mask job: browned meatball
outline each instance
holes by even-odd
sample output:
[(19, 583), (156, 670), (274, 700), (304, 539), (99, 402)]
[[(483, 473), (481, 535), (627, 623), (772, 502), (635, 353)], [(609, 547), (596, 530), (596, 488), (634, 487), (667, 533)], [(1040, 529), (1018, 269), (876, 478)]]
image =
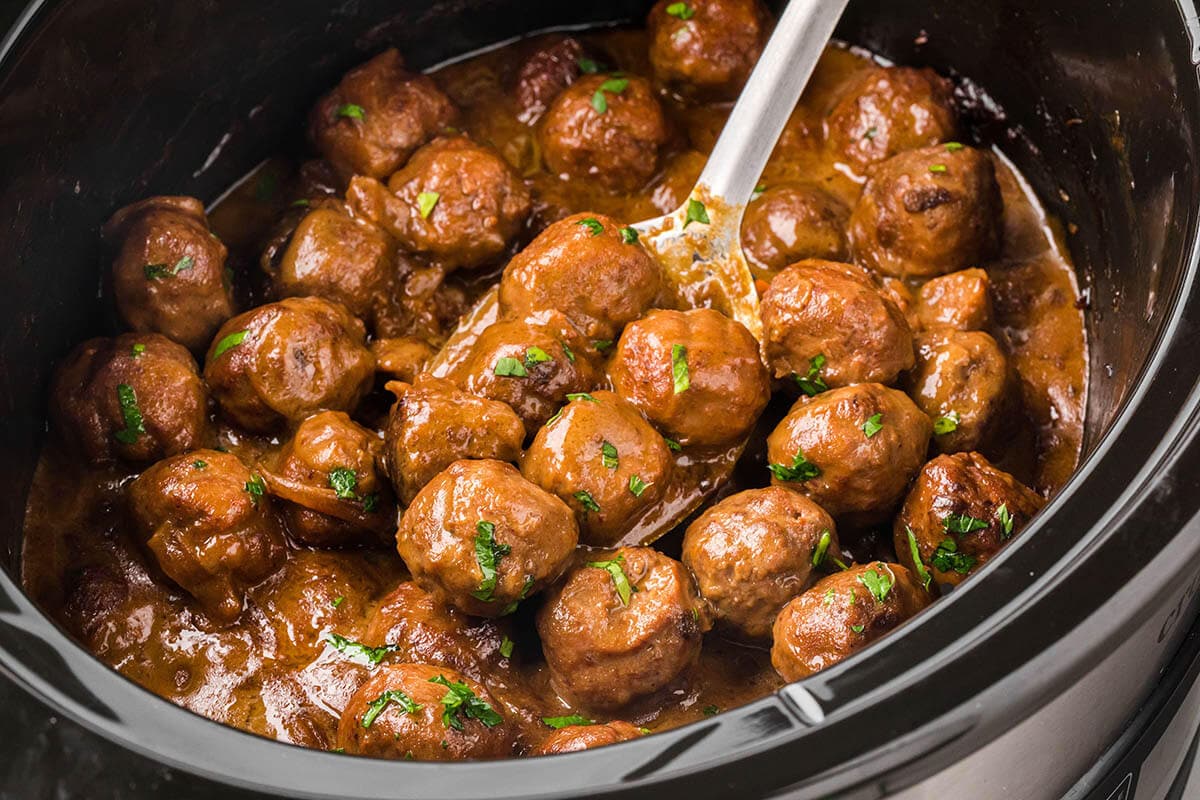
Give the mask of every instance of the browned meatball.
[(223, 413), (234, 423), (252, 432), (271, 432), (286, 422), (298, 422), (320, 409), (352, 411), (374, 381), (374, 359), (365, 344), (365, 327), (341, 305), (315, 297), (287, 298), (246, 312), (222, 325), (209, 348), (204, 374)]
[(705, 95), (720, 97), (736, 96), (758, 60), (770, 32), (771, 15), (759, 0), (689, 0), (685, 4), (669, 0), (659, 0), (648, 15), (647, 25), (651, 39), (650, 58), (657, 78), (663, 82), (694, 89)]
[(317, 150), (346, 177), (356, 174), (382, 178), (397, 170), (417, 148), (453, 122), (457, 116), (454, 106), (429, 77), (408, 72), (398, 51), (391, 48), (347, 73), (335, 89), (321, 98), (312, 111), (309, 123), (309, 135)]
[(905, 67), (876, 67), (865, 71), (846, 86), (826, 122), (826, 138), (833, 152), (855, 170), (861, 172), (867, 167), (905, 151), (940, 143), (954, 138), (958, 129), (951, 83), (931, 70)]
[(769, 376), (758, 355), (758, 343), (741, 324), (709, 308), (684, 311), (656, 310), (626, 328), (619, 341), (608, 371), (615, 392), (640, 409), (666, 435), (684, 445), (723, 445), (742, 437), (750, 430), (769, 398)]
[(534, 124), (544, 113), (556, 97), (576, 80), (582, 72), (580, 63), (584, 56), (584, 46), (574, 37), (550, 36), (525, 61), (518, 72), (514, 91), (519, 119), (526, 124)]
[(650, 83), (641, 77), (609, 74), (596, 74), (582, 77), (558, 96), (542, 120), (538, 133), (543, 157), (550, 171), (569, 179), (581, 180), (615, 192), (631, 192), (644, 185), (657, 172), (659, 151), (669, 137), (666, 117)]
[(434, 600), (433, 596), (409, 580), (400, 584), (382, 600), (370, 618), (363, 642), (370, 647), (394, 647), (397, 660), (447, 666), (481, 681), (486, 671), (500, 659), (504, 633), (497, 621), (470, 617)]
[(317, 296), (343, 304), (355, 315), (365, 320), (372, 320), (376, 311), (386, 300), (396, 268), (393, 247), (385, 233), (374, 225), (360, 218), (353, 218), (338, 208), (324, 207), (311, 210), (298, 224), (277, 266), (269, 264), (267, 270), (275, 297)]
[(302, 543), (316, 547), (334, 547), (383, 541), (395, 528), (395, 508), (388, 484), (377, 463), (382, 454), (383, 443), (375, 433), (356, 424), (344, 412), (326, 411), (311, 415), (301, 423), (293, 436), (262, 471), (270, 493), (282, 501), (282, 510), (289, 532)]
[(429, 761), (450, 761), (498, 758), (513, 755), (513, 735), (488, 694), (480, 684), (448, 668), (418, 664), (390, 664), (381, 667), (354, 693), (342, 713), (337, 733), (337, 745), (347, 753), (383, 758)]
[(861, 384), (823, 392), (812, 398), (802, 397), (768, 438), (768, 457), (773, 483), (805, 493), (835, 518), (853, 523), (876, 521), (894, 508), (903, 497), (909, 483), (924, 462), (931, 433), (931, 422), (904, 393), (875, 384)]
[(104, 237), (118, 247), (112, 268), (112, 284), (117, 309), (126, 325), (135, 331), (160, 333), (193, 351), (198, 351), (206, 345), (218, 326), (234, 313), (233, 299), (225, 274), (226, 246), (210, 231), (202, 203), (190, 197), (153, 197), (119, 210), (104, 227)]
[(639, 244), (634, 230), (602, 214), (576, 214), (551, 225), (510, 261), (501, 278), (499, 298), (502, 313), (508, 318), (523, 318), (538, 312), (558, 310), (587, 336), (596, 339), (614, 339), (623, 326), (639, 318), (654, 304), (664, 284), (662, 266)]
[(718, 624), (739, 638), (758, 639), (768, 638), (778, 612), (787, 601), (804, 591), (824, 574), (818, 568), (834, 563), (840, 553), (834, 522), (824, 510), (803, 495), (777, 486), (740, 492), (709, 508), (688, 527), (683, 544), (682, 561), (693, 572), (701, 595), (711, 604)]
[(475, 616), (496, 617), (511, 613), (518, 603), (556, 580), (565, 570), (579, 538), (573, 513), (562, 501), (523, 478), (513, 465), (493, 460), (456, 461), (426, 485), (404, 513), (397, 534), (397, 548), (417, 583), (436, 599)]
[(991, 325), (993, 308), (990, 296), (990, 281), (986, 270), (973, 268), (951, 273), (928, 281), (919, 290), (917, 301), (917, 314), (923, 328), (928, 329), (947, 327), (965, 331), (986, 329)]
[(999, 250), (1002, 222), (1002, 201), (991, 156), (973, 148), (950, 144), (906, 152), (886, 161), (874, 170), (852, 214), (848, 235), (857, 262), (885, 275), (904, 278), (937, 276), (994, 258)]
[(682, 206), (689, 197), (708, 161), (707, 154), (694, 150), (686, 150), (669, 158), (665, 165), (650, 194), (650, 202), (660, 214), (670, 214)]
[(813, 387), (835, 387), (867, 382), (890, 383), (914, 363), (913, 338), (907, 320), (895, 303), (878, 290), (866, 274), (849, 265), (808, 259), (787, 268), (774, 279), (761, 299), (764, 351), (771, 370), (778, 379), (792, 374), (801, 379), (801, 387), (811, 394)]
[(376, 371), (386, 376), (405, 382), (411, 382), (423, 371), (426, 364), (437, 353), (430, 344), (415, 336), (401, 336), (393, 338), (376, 338), (371, 341), (370, 349), (376, 361)]
[(804, 184), (784, 183), (767, 187), (759, 197), (748, 204), (741, 231), (742, 246), (751, 264), (763, 272), (777, 272), (798, 261), (809, 259), (845, 260), (848, 254), (844, 231), (851, 212), (842, 202), (818, 187)]
[(933, 599), (917, 579), (904, 566), (876, 561), (828, 576), (788, 603), (779, 614), (773, 628), (772, 665), (786, 681), (795, 681), (838, 663), (891, 631), (929, 605)]
[(1042, 498), (1010, 475), (996, 468), (977, 452), (938, 456), (924, 466), (894, 523), (894, 543), (899, 559), (924, 580), (929, 577), (938, 584), (957, 584), (997, 553), (1011, 539), (1020, 532), (1043, 505)]
[(276, 570), (285, 558), (285, 543), (260, 476), (253, 474), (234, 455), (203, 449), (170, 457), (150, 467), (128, 486), (129, 506), (139, 535), (162, 572), (199, 601), (204, 610), (216, 620), (224, 622), (235, 620), (242, 611), (246, 591)]
[(447, 268), (476, 267), (496, 260), (523, 226), (531, 210), (530, 194), (516, 173), (493, 149), (476, 144), (464, 136), (438, 138), (418, 150), (403, 168), (391, 176), (386, 187), (370, 177), (354, 177), (347, 192), (347, 203), (360, 215), (372, 220), (392, 234), (406, 250), (431, 258)]
[(534, 755), (547, 755), (574, 752), (605, 746), (634, 739), (644, 735), (644, 731), (627, 722), (615, 720), (604, 724), (570, 725), (559, 729), (545, 739), (534, 752)]
[(596, 546), (614, 546), (631, 529), (645, 512), (660, 501), (670, 480), (674, 462), (667, 444), (635, 407), (611, 392), (602, 391), (575, 398), (548, 424), (540, 429), (522, 460), (521, 469), (525, 477), (559, 497), (575, 510), (582, 542)]
[(995, 339), (985, 332), (942, 329), (920, 334), (916, 339), (918, 355), (916, 367), (906, 377), (908, 392), (916, 404), (935, 423), (934, 445), (943, 453), (975, 450), (993, 443), (1016, 397), (1015, 379), (1004, 354)]
[(682, 564), (648, 547), (625, 547), (574, 569), (555, 589), (538, 612), (537, 627), (556, 690), (575, 705), (602, 710), (618, 708), (639, 697), (656, 693), (686, 673), (698, 660), (703, 635), (711, 626), (708, 610), (697, 595), (690, 574)]
[(299, 648), (315, 657), (328, 642), (332, 632), (348, 632), (366, 612), (380, 588), (374, 575), (338, 553), (320, 550), (298, 549), (292, 552), (276, 573), (255, 592), (255, 602), (276, 633), (277, 642)]
[(468, 357), (450, 371), (446, 377), (467, 392), (508, 404), (524, 422), (527, 435), (533, 435), (566, 401), (568, 394), (590, 391), (598, 385), (601, 377), (593, 361), (595, 352), (561, 315), (552, 313), (544, 317), (545, 324), (535, 321), (499, 321), (485, 330), (473, 347)]
[(57, 437), (95, 464), (117, 458), (138, 462), (149, 462), (201, 446), (208, 430), (208, 392), (197, 371), (196, 362), (185, 348), (160, 335), (127, 333), (111, 339), (95, 338), (80, 344), (59, 366), (51, 388), (50, 410)]
[(453, 462), (462, 459), (491, 459), (516, 462), (526, 433), (522, 421), (505, 403), (475, 396), (462, 391), (449, 381), (424, 373), (410, 386), (403, 384), (389, 384), (389, 389), (397, 393), (398, 399), (391, 409), (385, 435), (388, 467), (396, 490), (403, 502), (410, 503), (420, 489)]

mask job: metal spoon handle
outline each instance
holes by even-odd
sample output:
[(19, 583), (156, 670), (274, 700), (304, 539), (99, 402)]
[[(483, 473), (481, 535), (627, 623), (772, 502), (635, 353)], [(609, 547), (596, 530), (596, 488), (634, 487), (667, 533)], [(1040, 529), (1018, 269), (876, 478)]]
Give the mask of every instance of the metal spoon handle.
[(768, 159), (849, 0), (791, 0), (788, 5), (723, 129), (698, 182), (713, 195), (739, 207), (748, 202)]

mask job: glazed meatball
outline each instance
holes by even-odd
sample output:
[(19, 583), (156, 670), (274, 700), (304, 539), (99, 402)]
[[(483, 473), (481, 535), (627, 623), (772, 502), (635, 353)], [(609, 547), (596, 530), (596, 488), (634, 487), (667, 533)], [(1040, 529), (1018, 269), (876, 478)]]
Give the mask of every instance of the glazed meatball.
[(876, 67), (865, 71), (845, 87), (826, 122), (826, 138), (832, 150), (852, 168), (861, 173), (869, 166), (906, 151), (947, 141), (954, 138), (958, 130), (951, 83), (931, 70), (905, 67)]
[(940, 276), (973, 263), (985, 262), (998, 254), (1002, 224), (1002, 201), (991, 156), (973, 148), (953, 144), (910, 151), (890, 159), (874, 170), (851, 216), (848, 236), (857, 262), (877, 272), (901, 278)]
[(777, 272), (794, 263), (806, 259), (845, 260), (848, 254), (844, 231), (851, 211), (840, 201), (820, 188), (804, 184), (784, 183), (766, 188), (759, 197), (748, 205), (741, 229), (741, 239), (744, 252), (753, 266), (769, 273)]
[(65, 444), (80, 451), (92, 464), (119, 458), (135, 462), (149, 462), (201, 446), (208, 431), (208, 393), (189, 351), (160, 335), (127, 333), (111, 339), (95, 338), (81, 344), (60, 364), (51, 389), (50, 411), (57, 435)]
[(659, 0), (648, 15), (647, 26), (651, 38), (650, 57), (656, 77), (662, 82), (695, 90), (704, 95), (718, 97), (733, 97), (737, 95), (758, 60), (770, 32), (771, 16), (760, 0), (691, 0), (682, 4), (668, 0)]
[(904, 393), (875, 384), (861, 384), (823, 392), (812, 398), (802, 397), (766, 440), (773, 483), (802, 492), (840, 521), (855, 523), (877, 521), (897, 505), (925, 459), (932, 428), (931, 422)]
[(777, 379), (792, 375), (802, 378), (800, 385), (837, 387), (858, 383), (890, 383), (914, 364), (913, 337), (906, 318), (892, 300), (879, 291), (866, 274), (849, 265), (810, 259), (788, 267), (773, 280), (762, 298), (763, 348), (770, 368)]
[(614, 192), (632, 192), (645, 184), (657, 172), (659, 151), (669, 138), (667, 119), (650, 83), (641, 77), (609, 74), (596, 74), (582, 77), (559, 95), (547, 111), (537, 132), (542, 154), (549, 171), (569, 179), (582, 180)]
[(398, 397), (390, 412), (385, 437), (388, 468), (397, 493), (405, 503), (411, 503), (417, 492), (435, 476), (455, 461), (462, 459), (490, 459), (515, 462), (520, 454), (526, 431), (520, 417), (505, 403), (468, 394), (446, 380), (423, 374), (410, 386), (405, 384), (388, 384)]
[(682, 559), (695, 577), (700, 593), (711, 606), (718, 625), (739, 638), (755, 640), (769, 637), (775, 618), (784, 604), (810, 586), (824, 574), (817, 569), (839, 557), (840, 549), (833, 520), (823, 509), (801, 494), (779, 487), (769, 487), (740, 492), (709, 508), (689, 526), (684, 537)]
[(381, 667), (354, 693), (342, 713), (337, 732), (337, 743), (346, 753), (383, 758), (429, 761), (448, 761), (497, 758), (513, 755), (513, 736), (484, 687), (449, 668), (418, 664), (390, 664)]
[(656, 310), (626, 328), (618, 343), (609, 370), (614, 391), (637, 407), (666, 435), (684, 445), (713, 446), (727, 444), (747, 434), (769, 399), (769, 378), (759, 357), (757, 341), (741, 324), (709, 308), (686, 311)]
[(688, 671), (699, 657), (703, 633), (711, 627), (708, 610), (696, 593), (690, 574), (680, 563), (648, 547), (625, 547), (574, 569), (552, 592), (537, 614), (537, 627), (556, 690), (573, 704), (598, 710), (615, 709), (665, 688)]
[(297, 549), (291, 553), (278, 571), (255, 592), (255, 602), (276, 632), (277, 645), (291, 645), (316, 656), (328, 641), (332, 632), (348, 632), (365, 613), (380, 587), (373, 575), (339, 553), (320, 550)]
[(393, 248), (384, 232), (374, 225), (362, 219), (353, 218), (338, 208), (323, 207), (310, 210), (298, 224), (277, 266), (268, 263), (267, 270), (275, 297), (317, 296), (340, 303), (356, 316), (370, 321), (389, 291), (395, 268)]
[(984, 269), (974, 268), (951, 273), (928, 281), (920, 288), (917, 299), (917, 314), (923, 328), (930, 329), (946, 327), (964, 331), (983, 330), (991, 325), (993, 308), (990, 296), (990, 280)]
[(429, 77), (408, 72), (398, 51), (391, 48), (347, 73), (335, 89), (321, 98), (312, 111), (309, 123), (309, 135), (317, 150), (345, 176), (358, 175), (382, 178), (397, 170), (417, 148), (456, 120), (456, 109)]
[(929, 605), (933, 599), (909, 570), (900, 565), (876, 561), (828, 576), (788, 603), (777, 616), (773, 629), (772, 665), (786, 681), (796, 681), (838, 663), (891, 631)]
[(197, 352), (206, 345), (217, 328), (234, 313), (233, 299), (225, 274), (226, 246), (211, 232), (201, 202), (189, 197), (153, 197), (119, 210), (104, 227), (104, 237), (117, 246), (112, 268), (112, 286), (117, 309), (124, 323), (134, 331), (159, 333)]
[(391, 338), (377, 338), (371, 341), (370, 350), (375, 359), (377, 372), (403, 382), (411, 382), (422, 372), (426, 363), (437, 353), (430, 344), (415, 336), (402, 336)]
[(635, 407), (611, 392), (602, 391), (574, 399), (548, 424), (539, 430), (522, 461), (521, 469), (526, 478), (556, 495), (574, 509), (583, 543), (596, 546), (614, 546), (634, 526), (644, 512), (658, 504), (669, 483), (674, 462), (667, 444)]
[(395, 647), (397, 660), (446, 666), (481, 681), (487, 670), (501, 658), (500, 650), (504, 637), (503, 630), (496, 621), (469, 617), (434, 600), (433, 596), (409, 580), (400, 584), (382, 600), (370, 618), (363, 642), (372, 647)]
[(242, 612), (246, 591), (275, 571), (285, 558), (285, 542), (269, 502), (262, 479), (247, 468), (236, 456), (212, 450), (198, 450), (170, 457), (150, 467), (128, 486), (129, 507), (139, 536), (162, 572), (196, 600), (211, 617), (222, 622), (233, 621)]
[(617, 720), (602, 724), (572, 725), (561, 728), (546, 738), (534, 752), (534, 755), (547, 755), (574, 752), (600, 747), (634, 739), (644, 735), (644, 731), (629, 723)]
[(523, 318), (535, 313), (557, 309), (588, 337), (607, 340), (616, 338), (623, 326), (639, 318), (655, 303), (665, 283), (661, 266), (638, 242), (636, 232), (613, 219), (599, 214), (578, 214), (552, 224), (509, 262), (500, 281), (499, 300), (502, 314), (509, 318)]
[(1042, 498), (1010, 475), (996, 468), (977, 452), (939, 456), (926, 464), (918, 476), (894, 523), (894, 544), (901, 561), (923, 579), (929, 576), (938, 584), (956, 585), (992, 557), (1011, 539), (1020, 532), (1043, 505)]
[(523, 478), (513, 465), (493, 460), (456, 461), (424, 487), (404, 513), (397, 534), (397, 548), (417, 584), (434, 596), (435, 600), (476, 616), (497, 617), (511, 613), (518, 603), (556, 580), (567, 567), (579, 535), (573, 513), (561, 500)]
[(365, 327), (343, 306), (317, 297), (289, 298), (244, 312), (221, 327), (209, 348), (204, 375), (224, 415), (240, 427), (253, 432), (272, 432), (286, 422), (297, 423), (320, 409), (352, 411), (370, 387), (374, 376), (374, 360), (365, 344)]
[(583, 45), (575, 38), (554, 36), (549, 38), (530, 55), (519, 70), (514, 91), (519, 120), (526, 124), (535, 124), (549, 107), (555, 98), (578, 78), (582, 72), (580, 62), (584, 55)]
[(595, 352), (561, 315), (552, 313), (544, 318), (546, 324), (533, 320), (496, 322), (482, 333), (467, 358), (450, 371), (446, 377), (468, 393), (507, 403), (523, 421), (527, 435), (531, 436), (566, 402), (568, 394), (590, 391), (598, 385), (601, 376), (593, 361)]
[(994, 442), (1000, 426), (1016, 397), (1015, 381), (1005, 356), (995, 339), (985, 332), (944, 329), (923, 333), (917, 337), (917, 365), (906, 378), (909, 393), (916, 405), (936, 423), (934, 443), (940, 452), (955, 452), (975, 450)]
[(429, 258), (448, 268), (477, 267), (493, 261), (503, 254), (512, 238), (521, 230), (531, 210), (530, 193), (509, 165), (493, 149), (476, 144), (464, 136), (438, 138), (418, 150), (403, 168), (391, 176), (386, 187), (370, 177), (354, 177), (347, 192), (347, 203), (360, 215), (372, 220), (392, 234), (406, 250)]
[(687, 150), (669, 157), (650, 194), (650, 202), (659, 213), (664, 215), (672, 213), (681, 207), (688, 199), (708, 161), (708, 157), (705, 153), (694, 150)]
[(356, 424), (344, 412), (324, 411), (306, 418), (276, 456), (268, 469), (262, 470), (269, 492), (280, 500), (289, 533), (303, 544), (316, 547), (331, 547), (380, 542), (394, 530), (395, 510), (389, 487), (377, 464), (384, 444), (375, 433)]

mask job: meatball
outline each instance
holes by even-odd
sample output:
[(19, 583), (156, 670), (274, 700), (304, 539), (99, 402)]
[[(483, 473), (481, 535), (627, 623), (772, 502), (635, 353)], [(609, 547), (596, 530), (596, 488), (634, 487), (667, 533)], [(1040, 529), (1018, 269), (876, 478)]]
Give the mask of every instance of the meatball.
[(500, 659), (504, 633), (497, 621), (469, 617), (434, 600), (433, 596), (409, 580), (400, 584), (382, 600), (370, 618), (363, 642), (370, 647), (395, 647), (398, 660), (446, 666), (481, 681), (486, 671)]
[(822, 574), (816, 569), (839, 557), (839, 545), (833, 520), (821, 507), (803, 495), (778, 486), (740, 492), (709, 508), (689, 526), (684, 537), (682, 559), (695, 577), (700, 593), (710, 603), (719, 626), (738, 638), (755, 640), (769, 637), (775, 618), (784, 604), (814, 583)]
[(993, 308), (990, 296), (990, 281), (986, 270), (973, 268), (951, 273), (928, 281), (919, 290), (917, 301), (917, 314), (923, 328), (930, 329), (945, 327), (966, 331), (987, 329), (991, 324)]
[(828, 576), (788, 603), (779, 614), (774, 624), (771, 657), (774, 668), (786, 681), (796, 681), (838, 663), (889, 632), (918, 613), (932, 602), (932, 598), (908, 569), (900, 565), (876, 561)]
[(296, 549), (264, 586), (255, 592), (255, 602), (275, 630), (277, 645), (290, 645), (316, 657), (333, 632), (347, 632), (365, 613), (372, 599), (380, 588), (374, 576), (340, 554), (321, 550)]
[(515, 462), (520, 454), (526, 431), (520, 418), (506, 403), (475, 396), (462, 391), (446, 380), (422, 373), (411, 386), (404, 384), (388, 384), (399, 395), (390, 412), (385, 435), (388, 468), (397, 493), (406, 504), (411, 502), (421, 488), (453, 462), (462, 459), (490, 459)]
[(389, 49), (344, 75), (337, 87), (319, 100), (310, 116), (309, 135), (316, 149), (345, 176), (358, 175), (382, 178), (397, 170), (417, 148), (455, 121), (457, 113), (452, 103), (429, 77), (408, 72), (398, 51)]
[(391, 176), (386, 187), (370, 177), (354, 177), (347, 192), (347, 203), (360, 215), (372, 220), (393, 235), (406, 250), (432, 259), (447, 268), (476, 267), (492, 262), (504, 253), (510, 241), (520, 232), (531, 210), (531, 196), (519, 177), (495, 150), (476, 144), (464, 136), (438, 138), (418, 150), (403, 168)]
[(234, 423), (252, 432), (272, 432), (286, 422), (297, 423), (320, 409), (352, 411), (371, 386), (374, 378), (374, 359), (365, 344), (365, 327), (341, 305), (317, 297), (289, 298), (244, 312), (221, 327), (209, 348), (204, 375), (223, 413)]
[(340, 303), (357, 316), (370, 321), (389, 293), (395, 270), (394, 249), (385, 233), (376, 226), (362, 219), (353, 218), (340, 209), (326, 207), (310, 210), (298, 224), (278, 265), (267, 268), (275, 297), (317, 296)]
[(698, 660), (703, 635), (711, 626), (708, 610), (696, 593), (689, 571), (680, 563), (648, 547), (626, 547), (576, 568), (555, 588), (537, 614), (537, 627), (556, 690), (575, 705), (602, 710), (618, 708), (639, 697), (654, 694), (685, 674)]
[(234, 455), (203, 449), (170, 457), (153, 465), (128, 486), (129, 507), (140, 538), (163, 573), (198, 601), (208, 615), (221, 622), (231, 622), (242, 612), (246, 591), (275, 571), (285, 558), (285, 542), (259, 475), (253, 473)]
[(878, 521), (900, 502), (909, 483), (924, 462), (932, 429), (931, 422), (904, 393), (875, 384), (859, 384), (800, 399), (767, 439), (767, 452), (773, 483), (803, 492), (837, 519), (854, 524)]
[(200, 447), (208, 432), (208, 393), (189, 351), (161, 335), (128, 333), (111, 339), (93, 338), (78, 346), (59, 366), (51, 390), (50, 410), (57, 435), (65, 444), (77, 450), (93, 464), (120, 458), (135, 462), (148, 462)]
[(869, 166), (908, 150), (937, 144), (954, 138), (958, 130), (952, 84), (931, 70), (905, 67), (876, 67), (863, 72), (846, 86), (826, 122), (826, 139), (833, 152), (853, 169), (862, 172)]
[(661, 82), (696, 90), (703, 95), (717, 97), (733, 97), (738, 94), (761, 54), (770, 32), (771, 15), (759, 0), (692, 0), (683, 4), (668, 0), (659, 0), (648, 15), (647, 25), (651, 39), (650, 58), (656, 76)]
[(670, 481), (674, 462), (667, 444), (635, 407), (611, 392), (603, 391), (580, 397), (567, 404), (551, 422), (539, 430), (522, 461), (521, 469), (526, 478), (556, 495), (574, 509), (583, 543), (596, 546), (612, 546), (618, 543), (648, 509), (655, 507), (662, 498)]
[(575, 752), (613, 744), (634, 739), (644, 735), (645, 731), (627, 722), (615, 720), (604, 724), (570, 725), (556, 731), (545, 739), (534, 751), (534, 755), (548, 755)]
[(584, 55), (584, 47), (575, 37), (547, 37), (522, 65), (517, 75), (514, 93), (520, 122), (531, 125), (537, 122), (557, 96), (575, 81), (582, 72), (580, 63)]
[(370, 350), (376, 361), (376, 370), (385, 376), (394, 378), (400, 381), (411, 382), (421, 373), (427, 362), (437, 353), (430, 344), (415, 336), (401, 336), (393, 338), (375, 338), (370, 344)]
[(994, 555), (1027, 524), (1043, 505), (1042, 498), (1010, 475), (996, 468), (977, 452), (939, 456), (926, 464), (919, 474), (894, 523), (894, 544), (901, 561), (927, 582), (931, 578), (939, 584), (956, 585)]
[(641, 77), (597, 74), (582, 77), (559, 95), (549, 108), (538, 130), (538, 137), (544, 159), (549, 170), (566, 178), (583, 181), (614, 192), (631, 192), (643, 186), (657, 172), (659, 151), (669, 138), (667, 119), (650, 83)]
[(795, 183), (784, 183), (766, 188), (759, 197), (749, 204), (742, 224), (741, 239), (743, 249), (752, 266), (769, 273), (777, 272), (794, 263), (806, 259), (824, 259), (844, 261), (848, 254), (844, 231), (851, 212), (842, 202), (818, 187)]
[(202, 202), (190, 197), (154, 197), (121, 209), (104, 225), (104, 237), (115, 244), (116, 252), (112, 267), (112, 286), (117, 309), (124, 323), (134, 331), (159, 333), (197, 352), (206, 345), (217, 328), (234, 313), (233, 300), (225, 272), (226, 246), (210, 231)]
[(557, 309), (588, 337), (607, 340), (615, 339), (623, 326), (641, 317), (656, 301), (666, 281), (661, 266), (638, 242), (636, 231), (601, 214), (578, 214), (552, 224), (509, 262), (500, 280), (499, 299), (502, 314), (509, 318), (523, 318), (535, 313)]
[(917, 337), (917, 365), (906, 377), (908, 392), (918, 407), (935, 422), (934, 444), (941, 453), (976, 450), (993, 442), (1016, 397), (1016, 382), (1003, 352), (995, 339), (985, 332), (944, 329), (923, 333)]
[(951, 144), (906, 152), (881, 164), (874, 170), (851, 216), (848, 236), (857, 262), (880, 273), (902, 278), (937, 276), (994, 258), (999, 253), (1003, 205), (991, 156), (973, 148)]
[(713, 446), (727, 444), (747, 434), (766, 405), (770, 391), (768, 374), (759, 357), (757, 341), (741, 324), (710, 308), (685, 311), (656, 310), (626, 328), (619, 341), (609, 369), (613, 390), (638, 408), (664, 433), (684, 445)]
[(766, 359), (775, 377), (798, 376), (802, 388), (838, 387), (858, 383), (890, 383), (915, 363), (912, 333), (903, 312), (873, 284), (868, 275), (849, 265), (810, 259), (788, 267), (773, 280), (762, 298), (763, 344)]
[(354, 423), (343, 411), (323, 411), (306, 418), (276, 456), (271, 468), (262, 470), (269, 492), (282, 501), (282, 510), (289, 532), (302, 543), (316, 547), (334, 547), (383, 541), (394, 529), (395, 509), (386, 480), (377, 464), (384, 444), (376, 434)]
[(493, 460), (456, 461), (426, 485), (403, 514), (397, 536), (397, 548), (417, 584), (433, 595), (436, 600), (477, 616), (496, 617), (510, 614), (519, 602), (556, 580), (565, 571), (578, 540), (578, 530), (573, 514), (561, 500), (523, 478), (513, 465)]
[(466, 391), (479, 396), (507, 403), (523, 421), (527, 435), (531, 436), (550, 418), (572, 393), (588, 392), (597, 386), (601, 378), (590, 346), (561, 315), (552, 313), (544, 317), (545, 324), (534, 320), (496, 322), (482, 333), (467, 357), (448, 374), (447, 378)]
[(448, 668), (418, 664), (389, 664), (378, 669), (352, 696), (342, 713), (337, 732), (337, 743), (346, 753), (385, 758), (425, 761), (449, 761), (497, 758), (513, 755), (513, 735), (484, 688), (474, 681)]

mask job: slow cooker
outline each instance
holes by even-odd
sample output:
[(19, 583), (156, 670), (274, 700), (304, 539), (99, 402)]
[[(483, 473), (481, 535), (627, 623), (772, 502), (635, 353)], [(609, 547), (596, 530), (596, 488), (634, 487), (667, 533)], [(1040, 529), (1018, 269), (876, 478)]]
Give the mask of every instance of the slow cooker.
[(895, 60), (961, 75), (961, 103), (1025, 174), (1064, 226), (1088, 305), (1091, 375), (1085, 455), (1079, 471), (1027, 534), (959, 592), (869, 651), (757, 702), (703, 722), (613, 747), (539, 760), (451, 764), (393, 763), (304, 750), (225, 728), (157, 698), (95, 660), (26, 598), (20, 588), (21, 531), (27, 490), (44, 434), (45, 391), (51, 367), (76, 341), (112, 325), (99, 288), (98, 227), (113, 209), (152, 193), (186, 193), (212, 201), (301, 122), (311, 102), (347, 68), (389, 45), (399, 46), (413, 65), (425, 67), (539, 29), (639, 21), (648, 4), (637, 0), (584, 3), (497, 0), (153, 3), (142, 0), (39, 0), (0, 11), (8, 31), (0, 47), (0, 276), (0, 393), (2, 446), (0, 508), (0, 797), (538, 798), (542, 797), (1041, 798), (1151, 800), (1200, 796), (1200, 784), (1186, 785), (1200, 738), (1200, 519), (1200, 262), (1200, 21), (1193, 0), (1001, 0), (972, 4), (938, 0), (853, 3), (837, 35)]

